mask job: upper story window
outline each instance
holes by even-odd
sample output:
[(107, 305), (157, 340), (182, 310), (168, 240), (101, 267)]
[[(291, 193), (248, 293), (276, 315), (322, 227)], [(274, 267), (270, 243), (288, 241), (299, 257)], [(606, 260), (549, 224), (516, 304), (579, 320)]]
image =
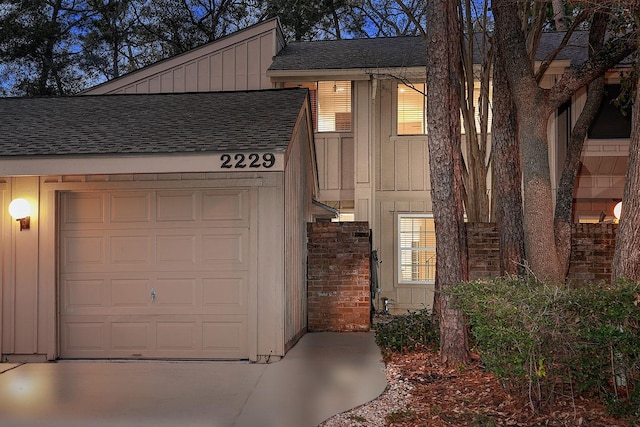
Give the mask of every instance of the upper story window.
[(426, 112), (425, 104), (426, 100), (425, 94), (425, 83), (410, 85), (398, 84), (397, 91), (397, 135), (406, 135), (425, 134)]
[(339, 132), (352, 130), (352, 108), (351, 81), (320, 81), (318, 82), (292, 83), (285, 84), (285, 87), (304, 87), (309, 89), (313, 120), (314, 132)]
[[(397, 135), (413, 135), (426, 134), (426, 108), (425, 83), (410, 84), (412, 85), (397, 84)], [(480, 92), (479, 84), (474, 87), (474, 98), (476, 101), (474, 108), (474, 113), (477, 131), (480, 132), (481, 128), (481, 106), (479, 106)], [(491, 132), (492, 114), (490, 102), (487, 109), (487, 115), (486, 119), (488, 132)], [(461, 133), (466, 133), (463, 119), (461, 118)], [(489, 99), (491, 97), (492, 89), (490, 85)]]
[(435, 283), (436, 267), (436, 247), (435, 228), (433, 216), (424, 214), (400, 214), (398, 217), (398, 263), (399, 267), (398, 276), (399, 283), (412, 284), (431, 284)]
[(351, 81), (319, 81), (317, 85), (317, 132), (351, 131)]

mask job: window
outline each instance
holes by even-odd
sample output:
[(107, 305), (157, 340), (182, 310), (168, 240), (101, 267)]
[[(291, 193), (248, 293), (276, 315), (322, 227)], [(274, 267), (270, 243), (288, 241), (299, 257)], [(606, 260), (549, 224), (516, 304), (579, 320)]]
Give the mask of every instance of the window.
[[(426, 134), (426, 107), (425, 84), (411, 84), (413, 85), (398, 84), (397, 91), (397, 135), (407, 135)], [(480, 106), (478, 105), (480, 96), (481, 85), (477, 84), (474, 89), (474, 96), (475, 102), (474, 109), (476, 125), (476, 129), (480, 132)], [(487, 129), (491, 133), (492, 115), (492, 110), (489, 102), (487, 122)], [(461, 115), (461, 121), (462, 133), (465, 134), (464, 122)], [(489, 97), (491, 100), (492, 92), (492, 84), (489, 89)]]
[(425, 83), (412, 85), (398, 84), (397, 119), (398, 126), (397, 135), (412, 135), (425, 133), (425, 91)]
[(317, 83), (317, 132), (351, 131), (351, 81), (321, 81)]
[(423, 284), (435, 284), (436, 252), (435, 228), (433, 217), (425, 214), (417, 215), (402, 214), (398, 216), (399, 262), (398, 260), (399, 270), (399, 283)]
[(351, 131), (351, 81), (321, 81), (319, 82), (293, 83), (286, 83), (284, 87), (303, 87), (309, 89), (314, 131), (319, 132), (328, 132)]

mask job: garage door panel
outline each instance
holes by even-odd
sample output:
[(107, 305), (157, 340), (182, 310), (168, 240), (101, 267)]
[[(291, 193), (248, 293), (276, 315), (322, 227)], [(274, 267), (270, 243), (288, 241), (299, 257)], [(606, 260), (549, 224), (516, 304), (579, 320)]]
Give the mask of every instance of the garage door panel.
[(151, 195), (147, 192), (135, 193), (131, 191), (126, 193), (119, 193), (111, 194), (110, 201), (110, 220), (114, 223), (141, 223), (150, 222), (150, 212), (151, 208), (150, 203)]
[[(64, 213), (60, 233), (61, 356), (65, 358), (165, 358), (188, 359), (248, 358), (248, 307), (250, 235), (249, 230), (248, 191), (241, 189), (218, 190), (106, 191), (99, 194), (62, 193), (60, 210)], [(86, 208), (88, 213), (76, 212)]]
[(111, 349), (115, 351), (126, 351), (131, 355), (142, 352), (147, 352), (153, 348), (151, 337), (152, 325), (150, 322), (115, 322), (110, 324), (111, 336)]
[(204, 322), (202, 338), (203, 340), (203, 349), (211, 351), (223, 351), (227, 352), (238, 351), (243, 348), (244, 338), (246, 335), (246, 323), (242, 322), (224, 321), (216, 322)]
[(64, 196), (64, 202), (62, 205), (61, 215), (62, 229), (66, 229), (70, 226), (81, 224), (101, 224), (105, 222), (105, 196), (97, 193), (66, 193)]
[(247, 297), (247, 277), (209, 277), (202, 280), (202, 303), (207, 312), (213, 312), (223, 314), (239, 313), (244, 314), (248, 314)]
[(86, 319), (78, 318), (77, 321), (71, 321), (64, 324), (64, 328), (61, 330), (62, 336), (62, 341), (64, 345), (63, 351), (74, 354), (84, 354), (89, 353), (97, 355), (107, 355), (108, 344), (105, 340), (108, 335), (107, 331), (105, 330), (107, 325), (103, 322), (93, 322)]
[[(215, 221), (243, 223), (248, 226), (249, 213), (249, 208), (247, 200), (248, 191), (227, 190), (226, 191), (204, 192), (202, 196), (202, 220), (213, 222)], [(235, 227), (241, 224), (234, 224)]]
[(154, 303), (164, 308), (171, 307), (178, 307), (181, 311), (188, 307), (189, 311), (195, 309), (196, 280), (192, 278), (167, 278), (157, 280), (155, 285), (156, 295)]
[(187, 263), (191, 265), (196, 264), (196, 250), (198, 240), (194, 234), (186, 235), (183, 234), (179, 235), (158, 235), (156, 241), (156, 250), (158, 263)]
[(248, 255), (249, 251), (248, 242), (248, 230), (242, 229), (236, 229), (225, 233), (207, 234), (202, 237), (202, 255), (203, 263), (217, 266), (219, 268), (225, 268), (230, 269), (237, 268), (244, 269), (248, 268)]
[(113, 264), (120, 264), (151, 265), (151, 256), (150, 241), (151, 237), (147, 235), (139, 236), (128, 236), (116, 235), (109, 238), (109, 246), (110, 262)]
[(196, 220), (196, 192), (158, 192), (156, 196), (157, 203), (156, 220), (160, 222), (173, 221), (183, 221), (192, 222)]
[(157, 349), (161, 351), (173, 351), (177, 350), (189, 352), (195, 351), (198, 346), (197, 340), (198, 332), (198, 323), (194, 321), (160, 321), (157, 325), (156, 340), (157, 338)]
[(62, 266), (67, 270), (73, 270), (75, 266), (81, 266), (85, 268), (90, 267), (94, 268), (98, 266), (103, 266), (106, 264), (105, 259), (105, 236), (89, 236), (68, 236), (62, 239), (61, 244), (61, 258)]
[(62, 298), (65, 309), (70, 310), (85, 308), (103, 307), (107, 305), (103, 293), (105, 287), (104, 280), (96, 279), (92, 280), (68, 280), (63, 283)]
[(151, 281), (147, 279), (115, 279), (111, 281), (111, 303), (113, 307), (129, 307), (138, 308), (147, 307), (150, 303), (151, 287)]

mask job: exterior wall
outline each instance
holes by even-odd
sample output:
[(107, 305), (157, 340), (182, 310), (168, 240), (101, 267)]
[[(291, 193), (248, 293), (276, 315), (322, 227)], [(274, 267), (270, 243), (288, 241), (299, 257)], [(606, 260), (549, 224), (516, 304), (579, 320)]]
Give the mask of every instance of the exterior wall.
[(309, 260), (308, 294), (309, 314), (309, 329), (313, 331), (367, 331), (370, 327), (370, 262), (369, 225), (365, 222), (345, 222), (341, 223), (317, 222), (307, 224)]
[(271, 64), (273, 56), (283, 47), (284, 43), (276, 18), (245, 29), (196, 49), (149, 66), (88, 90), (82, 94), (163, 93), (267, 89), (273, 86), (266, 74), (266, 70)]
[(414, 213), (418, 214), (431, 213), (431, 197), (428, 161), (428, 141), (426, 135), (398, 136), (396, 129), (396, 107), (397, 103), (396, 82), (392, 80), (379, 80), (374, 107), (374, 129), (373, 147), (375, 160), (373, 173), (374, 181), (374, 195), (373, 200), (374, 212), (372, 216), (374, 249), (378, 250), (379, 261), (379, 277), (381, 292), (375, 300), (376, 308), (381, 309), (381, 298), (385, 297), (389, 299), (391, 313), (401, 313), (431, 305), (433, 299), (434, 285), (414, 284), (398, 284), (397, 227), (397, 216), (401, 213)]
[(354, 138), (352, 132), (328, 132), (324, 133), (315, 133), (314, 137), (318, 168), (319, 193), (317, 198), (321, 201), (330, 201), (353, 200), (354, 194)]
[(288, 351), (307, 330), (307, 295), (306, 291), (307, 271), (306, 223), (312, 220), (311, 209), (313, 200), (312, 196), (316, 190), (316, 181), (313, 171), (303, 166), (311, 162), (311, 136), (308, 132), (308, 118), (306, 108), (304, 112), (304, 119), (299, 121), (300, 126), (295, 130), (295, 138), (296, 143), (292, 144), (287, 161), (284, 178), (285, 198), (284, 216), (285, 230), (285, 267), (285, 287), (284, 334), (285, 346)]
[[(3, 257), (1, 281), (1, 347), (3, 359), (9, 356), (23, 360), (53, 360), (59, 355), (57, 329), (57, 220), (57, 192), (66, 190), (97, 191), (104, 189), (132, 190), (137, 189), (172, 189), (241, 187), (250, 189), (251, 229), (249, 311), (249, 351), (251, 360), (259, 360), (263, 357), (284, 355), (285, 351), (282, 323), (284, 284), (284, 259), (283, 180), (281, 171), (260, 173), (199, 173), (96, 175), (25, 177), (0, 177), (0, 189), (2, 197), (2, 225), (0, 232), (3, 238), (0, 247)], [(20, 232), (13, 220), (9, 220), (6, 213), (9, 201), (17, 197), (26, 198), (32, 205), (31, 229)]]

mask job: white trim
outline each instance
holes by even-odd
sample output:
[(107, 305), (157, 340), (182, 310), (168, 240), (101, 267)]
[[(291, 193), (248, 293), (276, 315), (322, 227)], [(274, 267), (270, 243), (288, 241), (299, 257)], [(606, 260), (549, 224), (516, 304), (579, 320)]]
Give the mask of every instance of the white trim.
[[(248, 167), (242, 168), (222, 168), (222, 156), (226, 154), (232, 157), (238, 152), (230, 152), (202, 153), (192, 155), (176, 154), (178, 155), (164, 154), (151, 155), (87, 156), (42, 157), (18, 158), (3, 158), (0, 162), (0, 176), (67, 175), (124, 174), (211, 172), (229, 172), (233, 173), (250, 172), (280, 172), (284, 170), (284, 153), (273, 151), (255, 151), (260, 155), (267, 153), (273, 154), (275, 162), (270, 168), (261, 167), (254, 169)], [(248, 156), (250, 152), (244, 152)]]

